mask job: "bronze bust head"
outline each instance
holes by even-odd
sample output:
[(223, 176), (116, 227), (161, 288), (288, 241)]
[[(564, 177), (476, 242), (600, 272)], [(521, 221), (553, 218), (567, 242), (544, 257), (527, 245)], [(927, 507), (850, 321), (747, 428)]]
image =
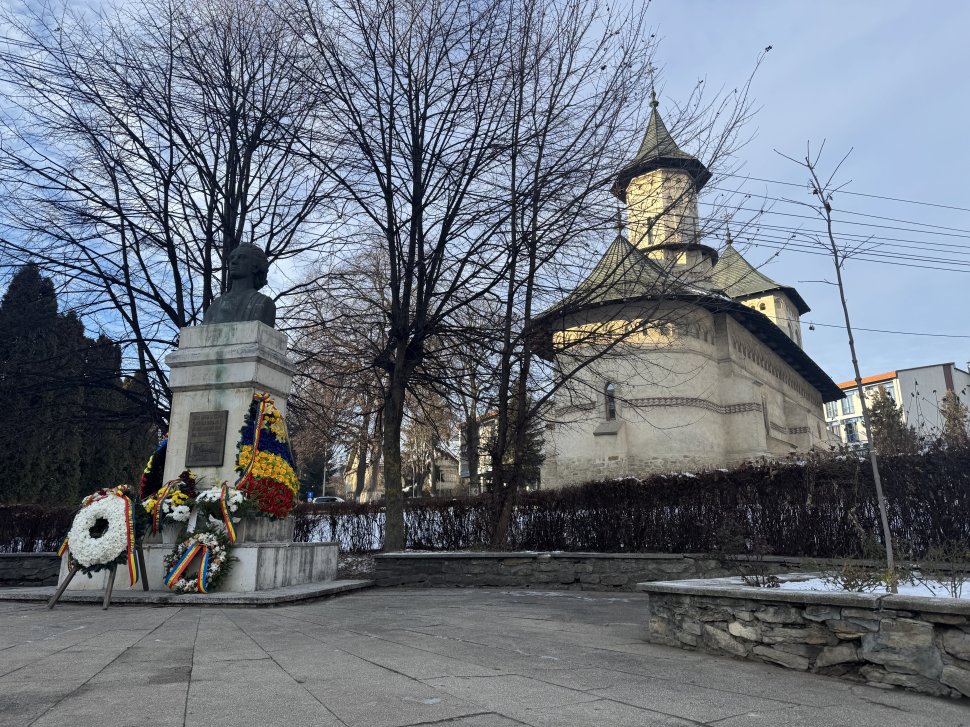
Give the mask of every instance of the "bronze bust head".
[(257, 291), (266, 284), (269, 264), (265, 253), (257, 246), (247, 243), (242, 243), (229, 254), (228, 267), (230, 282), (229, 290), (221, 296), (214, 299), (204, 314), (203, 324), (214, 324), (257, 320), (275, 328), (275, 302)]

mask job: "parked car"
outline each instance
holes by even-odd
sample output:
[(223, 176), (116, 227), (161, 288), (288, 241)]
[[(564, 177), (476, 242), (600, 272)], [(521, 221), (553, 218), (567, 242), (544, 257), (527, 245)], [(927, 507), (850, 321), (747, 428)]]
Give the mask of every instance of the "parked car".
[(346, 501), (342, 498), (337, 496), (320, 496), (313, 498), (313, 504), (323, 504), (342, 503)]

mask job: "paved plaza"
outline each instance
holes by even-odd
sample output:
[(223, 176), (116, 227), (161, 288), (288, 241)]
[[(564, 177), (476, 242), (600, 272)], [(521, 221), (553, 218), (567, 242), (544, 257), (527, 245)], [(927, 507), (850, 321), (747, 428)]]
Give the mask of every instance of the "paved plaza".
[(92, 605), (64, 604), (49, 612), (39, 603), (0, 602), (0, 725), (45, 727), (176, 726), (354, 726), (455, 725), (460, 726), (553, 725), (776, 727), (819, 725), (866, 727), (970, 725), (970, 706), (961, 702), (849, 684), (833, 679), (648, 644), (642, 640), (645, 594), (438, 589), (434, 590), (372, 589), (332, 599), (270, 609), (116, 606), (105, 612)]

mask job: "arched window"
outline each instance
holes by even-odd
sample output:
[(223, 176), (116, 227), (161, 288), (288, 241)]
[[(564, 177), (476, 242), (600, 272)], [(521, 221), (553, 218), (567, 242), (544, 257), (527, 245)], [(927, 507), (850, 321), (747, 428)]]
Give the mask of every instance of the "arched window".
[(616, 410), (615, 387), (614, 383), (610, 382), (605, 385), (605, 414), (607, 420), (614, 420), (616, 417)]

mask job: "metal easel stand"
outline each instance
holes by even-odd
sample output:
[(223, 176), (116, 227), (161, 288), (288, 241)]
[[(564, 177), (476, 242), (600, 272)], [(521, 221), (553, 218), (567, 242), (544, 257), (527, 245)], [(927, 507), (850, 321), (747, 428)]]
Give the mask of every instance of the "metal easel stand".
[[(79, 572), (79, 568), (75, 567), (73, 561), (69, 561), (69, 573), (47, 604), (48, 610), (53, 609), (75, 576)], [(102, 605), (102, 611), (109, 607), (118, 565), (117, 562), (111, 564), (105, 589)], [(139, 542), (136, 546), (136, 559), (143, 590), (148, 592), (147, 572), (142, 544)]]

